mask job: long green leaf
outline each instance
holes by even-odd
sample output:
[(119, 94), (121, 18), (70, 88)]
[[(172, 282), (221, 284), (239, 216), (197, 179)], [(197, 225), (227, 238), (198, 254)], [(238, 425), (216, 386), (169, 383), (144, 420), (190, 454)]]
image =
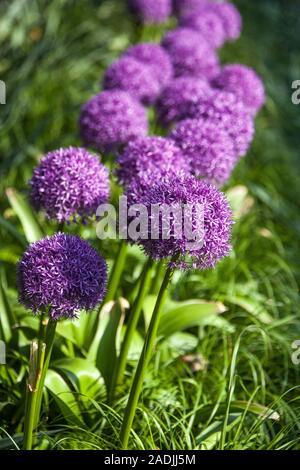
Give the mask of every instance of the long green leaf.
[(13, 188), (6, 189), (7, 196), (12, 207), (19, 219), (22, 225), (27, 241), (31, 243), (43, 238), (43, 234), (40, 228), (30, 207), (22, 196)]

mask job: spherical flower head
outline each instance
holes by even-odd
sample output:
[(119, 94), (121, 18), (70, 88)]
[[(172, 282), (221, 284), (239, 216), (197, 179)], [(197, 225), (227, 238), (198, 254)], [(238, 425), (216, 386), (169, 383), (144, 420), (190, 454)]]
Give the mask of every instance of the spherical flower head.
[(221, 128), (229, 134), (232, 140), (237, 158), (244, 156), (247, 152), (254, 137), (255, 130), (253, 117), (240, 99), (232, 93), (220, 90), (214, 90), (209, 96), (203, 97), (194, 103), (190, 103), (189, 107), (186, 111), (187, 115), (192, 118), (202, 118), (206, 120), (210, 120), (217, 128)]
[(103, 88), (106, 90), (119, 89), (129, 93), (136, 99), (146, 105), (153, 103), (159, 94), (160, 90), (160, 86), (153, 72), (152, 68), (138, 61), (132, 57), (123, 57), (111, 64), (106, 71), (103, 81)]
[(95, 96), (82, 107), (79, 122), (81, 136), (85, 144), (104, 152), (110, 152), (125, 144), (134, 137), (143, 136), (147, 134), (148, 126), (147, 114), (145, 108), (129, 94), (123, 91), (117, 90), (105, 91)]
[(124, 57), (131, 57), (151, 68), (152, 73), (162, 89), (165, 85), (169, 82), (173, 76), (174, 72), (171, 60), (168, 54), (159, 44), (153, 43), (141, 43), (131, 47), (125, 52)]
[(242, 28), (242, 19), (240, 14), (238, 10), (235, 5), (230, 2), (223, 2), (221, 3), (217, 2), (215, 3), (211, 3), (207, 8), (216, 13), (220, 18), (223, 24), (224, 29), (226, 37), (226, 40), (233, 41), (239, 38)]
[(210, 80), (216, 76), (220, 69), (219, 60), (215, 51), (201, 34), (190, 28), (185, 28), (181, 27), (167, 33), (162, 40), (162, 44), (169, 54), (171, 58), (174, 68), (175, 76), (194, 76)]
[(208, 8), (202, 8), (198, 11), (185, 16), (180, 22), (181, 26), (194, 29), (202, 35), (210, 45), (214, 48), (219, 48), (224, 44), (226, 37), (225, 29), (222, 20), (219, 15), (212, 10)]
[[(172, 258), (172, 266), (184, 269), (195, 268), (200, 269), (213, 268), (221, 259), (230, 253), (230, 241), (232, 221), (232, 214), (225, 196), (215, 187), (192, 176), (181, 175), (176, 177), (168, 177), (159, 181), (147, 189), (141, 197), (139, 203), (146, 206), (149, 220), (147, 237), (141, 237), (138, 241), (148, 256), (155, 260)], [(161, 210), (160, 216), (154, 220), (153, 208), (158, 206)], [(153, 227), (157, 230), (158, 237), (152, 237)]]
[(118, 168), (117, 173), (119, 181), (122, 185), (127, 185), (133, 180), (140, 177), (143, 174), (148, 171), (156, 174), (171, 171), (177, 172), (182, 171), (189, 172), (189, 164), (185, 156), (177, 146), (174, 141), (166, 138), (153, 136), (155, 137), (147, 137), (136, 139), (128, 143), (122, 154), (118, 158)]
[(18, 265), (17, 272), (17, 279), (20, 302), (35, 313), (47, 312), (51, 319), (75, 318), (80, 310), (91, 310), (102, 301), (106, 290), (107, 274), (107, 269), (105, 261), (87, 242), (76, 236), (58, 233), (53, 236), (45, 238), (35, 243), (31, 244), (24, 254)]
[(165, 22), (172, 13), (172, 0), (129, 0), (129, 7), (131, 11), (135, 14), (142, 23), (161, 23)]
[(218, 186), (222, 185), (228, 180), (235, 165), (236, 157), (232, 141), (228, 133), (221, 128), (218, 128), (215, 124), (208, 120), (200, 119), (187, 119), (178, 123), (174, 130), (171, 132), (170, 136), (182, 150), (189, 160), (192, 173), (196, 176)]
[(173, 6), (175, 15), (179, 18), (182, 18), (194, 12), (199, 11), (199, 9), (205, 7), (210, 4), (210, 0), (173, 0)]
[(186, 118), (192, 104), (209, 95), (212, 91), (208, 81), (204, 79), (195, 77), (184, 76), (172, 80), (164, 89), (158, 100), (156, 107), (159, 121), (163, 126), (167, 127), (175, 122)]
[(261, 79), (254, 70), (246, 66), (238, 64), (230, 64), (223, 67), (220, 73), (213, 81), (213, 86), (236, 94), (241, 99), (252, 114), (256, 114), (265, 103), (265, 92), (263, 83)]
[(89, 153), (86, 149), (80, 148), (71, 147), (60, 149), (47, 153), (36, 168), (29, 183), (31, 203), (36, 210), (43, 210), (49, 219), (54, 219), (60, 222), (67, 222), (75, 220), (78, 217), (84, 219), (95, 214), (98, 206), (108, 201), (110, 188), (108, 171), (100, 162), (98, 157)]

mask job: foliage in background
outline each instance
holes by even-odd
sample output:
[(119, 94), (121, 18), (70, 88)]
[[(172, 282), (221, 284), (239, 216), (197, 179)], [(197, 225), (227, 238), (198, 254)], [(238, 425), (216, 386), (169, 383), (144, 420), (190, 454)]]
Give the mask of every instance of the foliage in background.
[[(256, 139), (246, 159), (240, 162), (227, 189), (238, 219), (235, 225), (232, 254), (213, 272), (175, 274), (171, 297), (166, 306), (160, 328), (163, 336), (149, 370), (135, 427), (138, 431), (132, 438), (131, 447), (173, 449), (215, 448), (236, 449), (300, 449), (299, 366), (291, 364), (292, 342), (300, 337), (299, 296), (300, 179), (298, 153), (300, 119), (299, 108), (291, 103), (291, 82), (300, 78), (299, 36), (300, 8), (295, 1), (274, 0), (237, 1), (245, 22), (242, 39), (222, 50), (223, 62), (240, 62), (253, 66), (263, 76), (268, 92), (268, 102), (256, 122)], [(35, 335), (37, 320), (18, 306), (15, 282), (15, 265), (27, 243), (41, 237), (42, 232), (53, 233), (55, 227), (32, 214), (26, 203), (27, 182), (37, 161), (44, 152), (61, 146), (81, 144), (76, 131), (79, 108), (91, 95), (98, 92), (101, 75), (106, 66), (137, 38), (134, 20), (125, 13), (125, 1), (15, 0), (0, 2), (0, 78), (7, 83), (7, 104), (0, 107), (0, 189), (1, 193), (0, 236), (0, 335), (7, 343), (7, 366), (0, 365), (0, 448), (17, 448), (21, 442), (25, 382), (29, 342)], [(88, 317), (82, 314), (80, 321), (58, 327), (59, 339), (55, 345), (51, 370), (47, 377), (47, 391), (39, 448), (81, 448), (112, 449), (118, 446), (118, 433), (130, 382), (142, 342), (137, 334), (125, 385), (119, 391), (119, 400), (113, 410), (105, 402), (109, 362), (100, 362), (101, 352), (115, 327), (114, 315), (107, 315), (98, 326), (96, 341), (90, 345)], [(133, 247), (126, 266), (121, 294), (131, 302), (136, 282), (141, 270), (143, 255)], [(71, 228), (101, 249), (106, 258), (112, 259), (111, 243), (97, 241), (94, 226)], [(138, 327), (142, 336), (154, 301), (150, 296), (144, 306), (144, 320)], [(148, 39), (159, 39), (160, 30), (150, 28), (142, 34)], [(118, 319), (124, 319), (124, 301), (114, 311)]]

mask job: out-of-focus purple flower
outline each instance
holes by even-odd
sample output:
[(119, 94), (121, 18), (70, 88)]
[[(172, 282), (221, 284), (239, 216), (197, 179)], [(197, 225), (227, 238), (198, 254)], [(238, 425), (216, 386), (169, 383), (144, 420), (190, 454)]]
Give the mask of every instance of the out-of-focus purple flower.
[(220, 69), (219, 60), (215, 50), (208, 44), (206, 40), (201, 34), (190, 28), (185, 28), (181, 27), (167, 33), (164, 37), (162, 43), (163, 47), (167, 50), (170, 55), (175, 71), (175, 76), (196, 76), (201, 78), (210, 79), (214, 78), (218, 73)]
[(209, 96), (212, 91), (210, 86), (207, 80), (195, 77), (184, 76), (172, 80), (165, 88), (159, 98), (156, 106), (159, 122), (166, 127), (175, 122), (190, 116), (186, 112), (190, 112), (190, 108), (193, 103), (197, 103), (199, 100)]
[(235, 151), (237, 157), (241, 157), (246, 154), (254, 137), (255, 130), (253, 117), (240, 99), (232, 93), (220, 90), (214, 90), (209, 96), (203, 97), (192, 103), (186, 109), (186, 115), (191, 118), (201, 118), (208, 120), (218, 128), (226, 131), (232, 139)]
[[(192, 176), (181, 175), (176, 177), (169, 177), (157, 180), (156, 184), (150, 185), (147, 190), (142, 192), (138, 203), (147, 207), (149, 221), (149, 230), (147, 238), (142, 236), (137, 241), (143, 248), (147, 255), (156, 260), (168, 258), (173, 258), (172, 265), (184, 269), (193, 268), (202, 269), (211, 268), (230, 252), (230, 241), (232, 221), (232, 214), (225, 196), (215, 187)], [(156, 220), (152, 209), (158, 205), (161, 209), (160, 215)], [(155, 240), (153, 235), (153, 226), (159, 235)]]
[(103, 81), (103, 86), (105, 90), (119, 89), (129, 93), (136, 99), (146, 105), (152, 104), (160, 93), (161, 87), (154, 73), (152, 68), (138, 61), (132, 57), (123, 57), (110, 65), (106, 71)]
[(75, 220), (77, 216), (84, 219), (95, 214), (98, 206), (103, 203), (107, 202), (109, 195), (109, 181), (108, 170), (100, 163), (99, 158), (91, 154), (86, 150), (82, 148), (69, 147), (71, 148), (63, 148), (47, 153), (41, 161), (34, 171), (33, 176), (29, 183), (30, 189), (30, 197), (33, 207), (37, 210), (43, 210), (48, 218), (57, 220), (60, 222), (70, 221)]
[(80, 310), (91, 310), (102, 301), (106, 290), (107, 270), (105, 261), (94, 248), (90, 246), (87, 242), (76, 236), (58, 233), (53, 236), (45, 238), (29, 246), (18, 265), (17, 272), (17, 279), (20, 302), (35, 313), (47, 312), (50, 318), (56, 320), (76, 317)]
[(190, 15), (191, 13), (199, 11), (199, 9), (205, 7), (210, 4), (210, 0), (173, 0), (173, 5), (175, 14), (178, 18), (182, 18), (186, 16), (186, 15)]
[(239, 97), (244, 103), (250, 112), (254, 114), (258, 112), (265, 102), (265, 92), (262, 80), (252, 68), (239, 64), (230, 64), (224, 66), (218, 76), (213, 81), (213, 86), (231, 92)]
[(180, 23), (182, 27), (190, 28), (194, 29), (202, 35), (210, 45), (214, 48), (218, 48), (222, 46), (225, 42), (226, 36), (224, 25), (222, 20), (219, 15), (209, 8), (202, 8), (196, 12), (192, 12), (191, 14), (184, 16)]
[(112, 151), (125, 144), (134, 137), (147, 135), (148, 125), (146, 109), (129, 94), (123, 91), (117, 90), (111, 90), (105, 91), (95, 96), (82, 107), (79, 121), (80, 133), (85, 145), (93, 147), (101, 151), (107, 152)]
[(131, 57), (139, 61), (152, 69), (152, 72), (161, 87), (165, 86), (169, 82), (173, 76), (174, 72), (173, 68), (172, 63), (169, 56), (165, 50), (158, 44), (154, 43), (141, 43), (131, 47), (125, 52), (124, 57)]
[(179, 122), (173, 131), (171, 132), (170, 136), (182, 150), (189, 160), (192, 173), (197, 177), (203, 178), (203, 179), (218, 186), (223, 185), (229, 178), (236, 162), (236, 155), (234, 149), (232, 140), (227, 132), (220, 128), (218, 128), (214, 122), (199, 118), (201, 119), (187, 119)]
[(242, 25), (242, 19), (240, 14), (238, 10), (235, 5), (230, 2), (218, 2), (214, 3), (211, 3), (208, 8), (213, 11), (221, 18), (225, 32), (226, 36), (226, 40), (230, 40), (232, 41), (238, 39), (241, 33)]
[(129, 7), (131, 11), (135, 14), (142, 23), (161, 23), (167, 20), (172, 13), (172, 0), (129, 0)]
[(136, 139), (128, 143), (122, 154), (118, 158), (118, 166), (117, 175), (120, 183), (126, 186), (133, 180), (138, 178), (146, 172), (158, 174), (164, 174), (172, 171), (175, 174), (181, 171), (189, 172), (189, 164), (186, 157), (177, 146), (174, 141), (166, 138), (153, 136), (155, 137), (147, 137)]

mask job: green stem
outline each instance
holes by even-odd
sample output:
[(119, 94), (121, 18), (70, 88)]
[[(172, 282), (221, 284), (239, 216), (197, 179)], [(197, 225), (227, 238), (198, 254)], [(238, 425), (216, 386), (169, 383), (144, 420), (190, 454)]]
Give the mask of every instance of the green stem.
[(105, 303), (112, 300), (115, 300), (115, 298), (122, 272), (124, 268), (126, 257), (127, 250), (127, 246), (125, 240), (120, 240), (119, 250), (112, 269), (109, 280), (107, 294), (104, 301)]
[(33, 442), (33, 435), (35, 420), (35, 414), (38, 391), (41, 379), (45, 355), (45, 343), (40, 343), (40, 341), (33, 341), (31, 345), (29, 367), (29, 375), (27, 385), (25, 411), (24, 433), (23, 450), (31, 450)]
[(45, 342), (46, 346), (44, 364), (42, 370), (38, 388), (37, 392), (36, 407), (35, 411), (34, 428), (38, 427), (39, 422), (43, 393), (44, 384), (46, 375), (50, 362), (51, 355), (53, 347), (57, 322), (53, 320), (49, 320), (46, 328), (45, 335)]
[(149, 362), (154, 346), (160, 319), (160, 315), (167, 295), (167, 291), (174, 271), (174, 267), (168, 267), (159, 292), (145, 340), (143, 349), (138, 363), (126, 408), (120, 434), (120, 439), (123, 449), (127, 449), (130, 432), (137, 406), (143, 383), (145, 371)]
[(129, 350), (132, 343), (134, 333), (136, 329), (139, 319), (145, 297), (148, 293), (151, 279), (152, 269), (153, 260), (148, 259), (144, 266), (139, 285), (139, 290), (130, 312), (125, 334), (122, 344), (120, 354), (113, 375), (112, 383), (111, 388), (111, 394), (110, 401), (112, 402), (114, 397), (115, 389), (121, 382), (123, 377), (126, 365)]
[(165, 262), (166, 261), (162, 260), (158, 262), (156, 270), (155, 275), (152, 282), (150, 292), (154, 295), (158, 295), (161, 283), (162, 283), (162, 281), (165, 269)]

